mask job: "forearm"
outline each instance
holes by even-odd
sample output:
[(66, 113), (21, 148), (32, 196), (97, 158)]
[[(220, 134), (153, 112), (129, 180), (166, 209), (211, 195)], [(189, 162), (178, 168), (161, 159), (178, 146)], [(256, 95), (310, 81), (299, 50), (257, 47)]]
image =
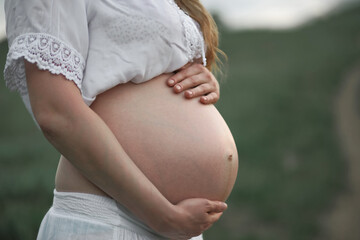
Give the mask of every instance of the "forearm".
[(156, 188), (137, 167), (125, 152), (111, 131), (102, 119), (90, 108), (84, 103), (79, 92), (74, 83), (65, 79), (60, 75), (53, 75), (46, 71), (41, 71), (33, 64), (26, 63), (26, 74), (31, 105), (35, 117), (45, 136), (57, 150), (69, 160), (87, 178), (113, 198), (127, 207), (136, 215), (148, 223), (155, 219), (154, 223), (161, 223), (161, 218), (172, 212), (173, 206)]
[(159, 217), (165, 213), (160, 211), (169, 211), (171, 205), (137, 167), (124, 151), (111, 131), (103, 121), (90, 109), (86, 105), (68, 113), (53, 113), (50, 121), (47, 116), (46, 121), (52, 123), (42, 123), (44, 135), (58, 150), (90, 180), (108, 194), (131, 210), (135, 214), (147, 222), (151, 222), (153, 217)]

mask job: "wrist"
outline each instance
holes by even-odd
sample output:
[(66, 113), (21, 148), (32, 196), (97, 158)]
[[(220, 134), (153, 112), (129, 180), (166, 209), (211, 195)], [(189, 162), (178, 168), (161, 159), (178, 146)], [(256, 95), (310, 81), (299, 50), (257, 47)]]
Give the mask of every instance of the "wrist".
[(176, 205), (174, 205), (170, 203), (169, 205), (162, 209), (161, 213), (158, 216), (154, 217), (155, 221), (152, 221), (153, 226), (149, 226), (151, 227), (157, 232), (161, 234), (166, 236), (174, 232), (176, 232), (180, 229), (180, 225), (181, 219), (182, 219), (184, 214), (181, 208)]

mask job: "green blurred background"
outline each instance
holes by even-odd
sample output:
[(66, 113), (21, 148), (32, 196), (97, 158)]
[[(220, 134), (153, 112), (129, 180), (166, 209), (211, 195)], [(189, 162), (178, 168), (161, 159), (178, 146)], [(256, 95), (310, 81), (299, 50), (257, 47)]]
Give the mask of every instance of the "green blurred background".
[[(323, 222), (336, 206), (336, 201), (348, 188), (348, 161), (346, 152), (342, 151), (338, 130), (335, 109), (335, 101), (348, 73), (360, 61), (360, 4), (351, 7), (335, 11), (302, 27), (285, 31), (253, 30), (234, 32), (220, 26), (221, 34), (221, 47), (229, 57), (226, 80), (221, 82), (221, 99), (216, 105), (231, 129), (237, 145), (240, 163), (237, 181), (231, 196), (228, 201), (229, 208), (218, 223), (205, 234), (206, 239), (253, 240), (288, 239), (293, 240), (326, 239), (329, 233)], [(3, 79), (0, 80), (0, 239), (35, 239), (41, 219), (51, 205), (55, 173), (59, 155), (37, 129), (17, 93), (11, 93), (5, 88)], [(4, 66), (7, 50), (7, 43), (3, 41), (0, 45), (0, 65)]]

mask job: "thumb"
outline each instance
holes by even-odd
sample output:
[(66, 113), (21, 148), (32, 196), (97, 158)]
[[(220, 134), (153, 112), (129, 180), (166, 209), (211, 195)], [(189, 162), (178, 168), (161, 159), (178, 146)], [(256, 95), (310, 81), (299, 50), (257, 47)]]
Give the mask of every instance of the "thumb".
[(219, 220), (223, 213), (212, 213), (214, 214), (209, 214), (209, 222), (212, 224)]

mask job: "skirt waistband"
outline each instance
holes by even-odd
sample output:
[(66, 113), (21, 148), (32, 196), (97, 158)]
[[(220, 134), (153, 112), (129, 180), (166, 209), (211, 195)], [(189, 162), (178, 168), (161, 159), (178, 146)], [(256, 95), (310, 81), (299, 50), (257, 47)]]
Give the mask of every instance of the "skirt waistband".
[(127, 228), (129, 230), (149, 236), (155, 237), (159, 239), (167, 239), (157, 233), (141, 221), (123, 206), (114, 200), (108, 197), (85, 193), (69, 192), (59, 192), (54, 189), (54, 199), (52, 208), (56, 211), (64, 213), (67, 215), (78, 216), (85, 216), (98, 221), (115, 226)]

